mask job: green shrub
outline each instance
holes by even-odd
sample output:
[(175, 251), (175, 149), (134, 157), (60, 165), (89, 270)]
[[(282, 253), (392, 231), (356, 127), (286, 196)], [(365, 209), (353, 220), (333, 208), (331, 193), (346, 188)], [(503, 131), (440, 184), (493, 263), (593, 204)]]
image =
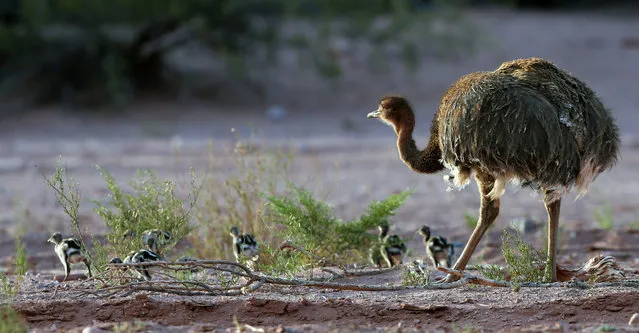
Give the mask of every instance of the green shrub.
[(85, 248), (85, 242), (83, 233), (80, 226), (79, 213), (79, 208), (81, 200), (81, 196), (78, 183), (73, 178), (69, 176), (66, 166), (62, 164), (62, 156), (58, 156), (55, 172), (51, 178), (50, 178), (43, 174), (42, 175), (46, 184), (53, 189), (57, 202), (69, 218), (73, 228), (75, 238), (79, 240), (83, 248)]
[(279, 150), (275, 151), (263, 151), (249, 147), (238, 141), (237, 149), (222, 156), (210, 147), (207, 171), (208, 176), (203, 182), (197, 205), (194, 211), (194, 218), (199, 226), (197, 234), (193, 234), (188, 238), (194, 245), (196, 256), (203, 258), (234, 259), (230, 233), (231, 227), (238, 226), (240, 233), (250, 232), (255, 236), (260, 245), (260, 252), (265, 249), (262, 245), (276, 242), (278, 226), (262, 219), (266, 205), (265, 195), (275, 195), (282, 187), (290, 176), (289, 169), (292, 162), (292, 155)]
[[(165, 248), (167, 252), (186, 236), (196, 228), (191, 216), (192, 209), (196, 204), (200, 188), (192, 172), (189, 191), (186, 200), (180, 198), (176, 191), (176, 186), (175, 182), (158, 178), (154, 173), (148, 170), (140, 170), (135, 179), (129, 183), (133, 192), (129, 193), (122, 190), (112, 175), (102, 167), (97, 167), (105, 180), (109, 192), (107, 204), (95, 201), (97, 207), (94, 211), (104, 222), (108, 230), (106, 237), (110, 251), (122, 259), (132, 251), (136, 251), (145, 247), (140, 236), (147, 229), (157, 229), (171, 233), (171, 238)], [(134, 231), (135, 237), (123, 237), (127, 231)], [(106, 258), (101, 258), (98, 263), (101, 267), (105, 262)], [(101, 244), (98, 243), (97, 248), (101, 250)]]
[[(168, 53), (190, 42), (198, 42), (212, 51), (225, 64), (228, 71), (226, 80), (248, 80), (250, 70), (276, 64), (278, 50), (289, 49), (297, 52), (303, 64), (329, 79), (341, 76), (343, 64), (339, 63), (332, 37), (341, 36), (354, 44), (364, 42), (371, 48), (367, 55), (371, 67), (382, 67), (392, 58), (398, 58), (410, 71), (418, 66), (423, 53), (466, 54), (477, 44), (476, 30), (463, 20), (457, 7), (449, 1), (439, 1), (436, 10), (419, 10), (408, 1), (367, 0), (337, 1), (311, 0), (298, 1), (276, 0), (225, 0), (207, 1), (131, 0), (56, 1), (22, 0), (15, 10), (19, 23), (0, 23), (0, 51), (5, 59), (0, 75), (0, 96), (11, 97), (21, 94), (38, 103), (103, 104), (124, 105), (143, 92), (168, 90), (175, 78), (165, 75), (164, 59)], [(265, 86), (271, 82), (261, 81), (258, 85)], [(303, 26), (297, 29), (288, 29), (292, 25)], [(385, 24), (379, 24), (382, 17), (386, 17)]]
[(483, 265), (476, 265), (477, 268), (484, 278), (495, 280), (502, 281), (505, 279), (505, 272), (503, 268), (498, 265), (492, 264), (487, 264)]
[(28, 328), (23, 318), (14, 310), (12, 306), (8, 305), (2, 305), (0, 308), (0, 333), (24, 333), (28, 332)]
[(335, 264), (361, 263), (366, 260), (369, 247), (377, 240), (377, 236), (366, 232), (374, 228), (394, 214), (410, 195), (408, 190), (391, 196), (381, 201), (375, 201), (370, 204), (366, 213), (354, 220), (345, 222), (336, 217), (332, 209), (325, 203), (314, 198), (310, 191), (289, 183), (289, 193), (284, 195), (267, 197), (269, 202), (267, 220), (285, 227), (280, 234), (285, 239), (290, 240), (293, 244)]
[(547, 256), (545, 252), (536, 250), (532, 245), (524, 242), (521, 237), (519, 231), (514, 228), (510, 227), (504, 230), (502, 241), (502, 250), (507, 266), (507, 271), (511, 278), (511, 283), (516, 284), (527, 282), (544, 282), (550, 280), (550, 276), (547, 276), (545, 269)]
[(427, 286), (431, 283), (430, 278), (431, 270), (430, 266), (422, 266), (416, 263), (411, 267), (404, 267), (403, 269), (402, 286), (416, 286), (420, 287)]
[[(133, 193), (124, 192), (114, 178), (105, 168), (97, 167), (106, 182), (106, 186), (109, 191), (108, 199), (106, 203), (94, 200), (96, 205), (95, 212), (103, 221), (108, 230), (105, 236), (108, 243), (104, 244), (95, 238), (92, 239), (93, 251), (86, 251), (96, 272), (101, 272), (111, 256), (115, 255), (123, 258), (130, 253), (146, 247), (140, 237), (145, 230), (156, 229), (169, 232), (171, 236), (170, 241), (164, 247), (167, 252), (195, 228), (191, 218), (191, 210), (195, 206), (200, 187), (196, 182), (195, 174), (191, 173), (190, 187), (185, 200), (178, 195), (175, 182), (161, 179), (149, 170), (140, 170), (135, 179), (129, 183)], [(45, 181), (54, 191), (58, 202), (70, 219), (74, 229), (74, 235), (85, 248), (84, 236), (81, 230), (78, 214), (81, 197), (78, 184), (68, 175), (66, 167), (62, 165), (60, 156), (53, 177), (49, 178), (43, 175)], [(125, 238), (124, 234), (128, 231), (134, 231), (137, 236)]]

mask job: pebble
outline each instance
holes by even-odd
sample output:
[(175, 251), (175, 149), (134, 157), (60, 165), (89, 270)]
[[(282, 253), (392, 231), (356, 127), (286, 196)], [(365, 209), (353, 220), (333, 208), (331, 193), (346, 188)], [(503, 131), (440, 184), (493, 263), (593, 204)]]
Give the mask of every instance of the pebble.
[(634, 325), (639, 326), (639, 313), (634, 313), (631, 317), (628, 323), (630, 325)]
[(89, 327), (85, 327), (82, 331), (82, 333), (104, 333), (108, 332), (108, 331), (95, 327), (91, 326)]

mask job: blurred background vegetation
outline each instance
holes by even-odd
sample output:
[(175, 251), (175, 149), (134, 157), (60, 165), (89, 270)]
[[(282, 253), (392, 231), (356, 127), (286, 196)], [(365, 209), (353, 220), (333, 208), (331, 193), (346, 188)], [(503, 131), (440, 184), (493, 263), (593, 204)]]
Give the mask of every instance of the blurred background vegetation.
[[(340, 44), (357, 45), (365, 49), (371, 70), (384, 74), (384, 60), (394, 56), (409, 71), (418, 68), (422, 54), (446, 49), (445, 56), (472, 51), (477, 43), (477, 32), (465, 22), (459, 9), (463, 6), (502, 6), (551, 9), (591, 7), (611, 2), (591, 0), (319, 0), (55, 0), (1, 0), (0, 5), (0, 99), (6, 102), (19, 101), (28, 105), (57, 104), (68, 106), (85, 106), (106, 105), (120, 107), (146, 94), (179, 95), (186, 81), (195, 82), (197, 78), (185, 78), (184, 72), (171, 65), (171, 56), (186, 46), (199, 48), (222, 68), (214, 81), (220, 86), (237, 83), (265, 98), (269, 81), (268, 70), (277, 70), (277, 63), (291, 53), (300, 68), (312, 68), (321, 77), (329, 81), (341, 77), (345, 65), (339, 62)], [(195, 65), (195, 60), (186, 59), (182, 66)]]

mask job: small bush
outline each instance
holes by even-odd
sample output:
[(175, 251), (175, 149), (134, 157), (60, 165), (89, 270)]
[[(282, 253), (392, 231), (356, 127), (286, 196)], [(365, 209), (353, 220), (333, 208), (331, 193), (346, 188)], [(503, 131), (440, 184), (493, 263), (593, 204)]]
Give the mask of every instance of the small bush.
[(22, 241), (22, 239), (26, 232), (26, 225), (29, 214), (29, 210), (26, 203), (18, 197), (15, 197), (13, 206), (14, 208), (14, 216), (17, 223), (16, 233), (14, 234), (15, 244), (15, 250), (16, 252), (14, 261), (16, 274), (20, 277), (24, 276), (27, 272), (29, 266), (27, 258), (26, 248)]
[(28, 270), (28, 262), (27, 257), (26, 248), (22, 241), (22, 237), (24, 236), (24, 226), (20, 225), (17, 230), (19, 230), (14, 237), (15, 237), (15, 249), (16, 251), (14, 261), (16, 274), (20, 277), (24, 276)]
[(0, 306), (0, 333), (26, 333), (28, 330), (28, 328), (22, 317), (9, 305)]
[[(171, 233), (171, 238), (164, 248), (168, 251), (196, 228), (191, 219), (191, 209), (196, 205), (199, 189), (195, 175), (191, 174), (190, 190), (186, 201), (180, 198), (176, 192), (176, 184), (172, 181), (160, 179), (152, 172), (148, 170), (140, 170), (135, 179), (130, 182), (132, 193), (124, 192), (110, 173), (102, 167), (98, 167), (107, 184), (109, 192), (107, 205), (94, 200), (97, 205), (95, 211), (103, 220), (108, 231), (105, 237), (112, 252), (122, 258), (130, 253), (146, 247), (140, 237), (145, 230), (157, 229)], [(133, 231), (136, 236), (124, 238), (124, 234), (129, 231)], [(99, 265), (101, 266), (106, 263), (106, 258), (99, 258)], [(103, 255), (104, 251), (98, 242), (97, 247)]]
[(511, 283), (516, 284), (526, 282), (544, 282), (550, 280), (550, 276), (546, 273), (544, 269), (547, 257), (545, 252), (536, 250), (532, 245), (524, 242), (521, 237), (520, 233), (516, 229), (508, 227), (504, 231), (502, 241), (502, 250), (507, 266), (507, 271), (511, 278)]
[(614, 332), (618, 331), (618, 328), (616, 326), (608, 324), (604, 324), (602, 325), (597, 327), (594, 331), (596, 333), (610, 332)]
[(403, 269), (402, 286), (416, 286), (421, 287), (430, 285), (430, 279), (431, 269), (429, 266), (423, 265), (417, 262), (414, 262), (412, 267), (404, 267)]
[(2, 299), (7, 299), (10, 303), (15, 297), (19, 289), (18, 286), (20, 285), (17, 283), (13, 283), (9, 277), (3, 272), (0, 272), (0, 283)]
[[(139, 171), (135, 179), (129, 183), (134, 193), (128, 193), (122, 190), (112, 175), (104, 168), (98, 167), (107, 184), (109, 192), (107, 204), (94, 200), (97, 206), (95, 212), (104, 222), (108, 230), (106, 237), (107, 244), (103, 244), (94, 237), (92, 241), (93, 252), (86, 251), (96, 272), (102, 271), (107, 262), (110, 255), (116, 255), (122, 258), (132, 251), (145, 248), (140, 237), (145, 230), (152, 229), (159, 229), (171, 233), (171, 238), (165, 248), (169, 250), (195, 228), (191, 220), (191, 210), (196, 203), (199, 190), (195, 175), (191, 173), (190, 190), (187, 195), (188, 204), (177, 195), (175, 182), (160, 179), (152, 172), (147, 170)], [(61, 163), (61, 157), (59, 157), (54, 175), (50, 178), (43, 175), (46, 184), (54, 190), (57, 201), (71, 221), (74, 231), (74, 235), (85, 248), (85, 239), (80, 226), (78, 215), (81, 197), (78, 184), (68, 175), (66, 167)], [(138, 237), (124, 238), (125, 231), (134, 231)]]
[(498, 265), (492, 264), (487, 264), (483, 265), (478, 265), (476, 266), (479, 271), (482, 275), (484, 277), (488, 279), (496, 280), (501, 281), (505, 280), (506, 275), (504, 269)]
[(110, 331), (114, 333), (128, 333), (141, 332), (145, 331), (148, 325), (148, 323), (138, 320), (134, 320), (136, 321), (128, 322), (121, 322), (114, 325)]
[(336, 264), (342, 264), (366, 261), (369, 247), (376, 241), (377, 236), (366, 232), (376, 227), (390, 216), (401, 206), (411, 193), (407, 190), (391, 196), (381, 201), (375, 201), (370, 204), (366, 213), (355, 220), (344, 222), (335, 216), (333, 210), (325, 203), (314, 198), (310, 191), (289, 183), (289, 194), (280, 196), (271, 196), (267, 198), (269, 202), (268, 220), (286, 227), (281, 234), (284, 239), (291, 240), (295, 245), (313, 253), (317, 256)]
[(258, 264), (258, 269), (266, 274), (277, 276), (282, 275), (289, 278), (293, 278), (296, 273), (305, 269), (314, 267), (316, 263), (309, 258), (307, 254), (295, 250), (281, 249), (277, 246), (269, 244), (265, 244), (260, 250), (260, 258)]
[(78, 183), (68, 174), (66, 166), (62, 164), (62, 156), (58, 156), (55, 172), (51, 178), (49, 178), (43, 174), (42, 175), (46, 184), (54, 190), (55, 196), (58, 203), (65, 213), (70, 219), (74, 232), (74, 237), (79, 240), (83, 248), (85, 248), (85, 243), (84, 236), (80, 227), (79, 214), (79, 208), (81, 200), (81, 196)]
[[(261, 244), (270, 244), (275, 242), (278, 226), (264, 222), (262, 218), (267, 200), (264, 196), (277, 194), (289, 177), (289, 170), (293, 156), (280, 150), (264, 152), (258, 149), (248, 152), (254, 149), (238, 142), (237, 149), (226, 154), (227, 158), (220, 158), (220, 154), (216, 152), (210, 146), (207, 170), (208, 177), (203, 181), (202, 188), (194, 214), (194, 218), (199, 224), (198, 234), (190, 235), (189, 239), (194, 245), (196, 255), (200, 257), (233, 259), (232, 242), (229, 234), (232, 226), (238, 226), (241, 233), (250, 232), (254, 234), (260, 244), (260, 252), (265, 249)], [(260, 261), (264, 259), (261, 252)], [(226, 177), (219, 177), (223, 173)]]

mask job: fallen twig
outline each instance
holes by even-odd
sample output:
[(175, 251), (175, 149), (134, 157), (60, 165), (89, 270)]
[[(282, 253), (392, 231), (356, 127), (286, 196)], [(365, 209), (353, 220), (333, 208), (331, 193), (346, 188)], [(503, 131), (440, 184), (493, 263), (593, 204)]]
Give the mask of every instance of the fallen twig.
[(366, 270), (356, 271), (349, 271), (343, 268), (342, 269), (342, 273), (335, 272), (331, 268), (325, 267), (321, 269), (324, 273), (325, 272), (329, 273), (333, 275), (331, 278), (342, 278), (351, 277), (370, 276), (379, 275), (397, 270), (402, 266), (393, 266), (395, 267), (371, 270), (365, 271)]
[[(589, 284), (577, 279), (566, 282), (542, 283), (530, 282), (513, 284), (509, 281), (492, 280), (466, 272), (442, 267), (437, 267), (439, 271), (458, 277), (458, 280), (450, 283), (435, 283), (422, 286), (370, 285), (306, 279), (276, 277), (254, 272), (244, 265), (233, 261), (219, 260), (204, 260), (189, 262), (153, 262), (133, 264), (109, 264), (114, 267), (122, 267), (155, 266), (174, 271), (181, 271), (195, 267), (216, 271), (220, 274), (229, 274), (242, 279), (242, 284), (237, 280), (229, 280), (220, 276), (215, 282), (186, 280), (178, 279), (168, 274), (161, 274), (169, 280), (136, 281), (117, 285), (112, 285), (95, 290), (92, 286), (79, 291), (84, 295), (91, 295), (100, 298), (118, 296), (123, 297), (142, 291), (162, 293), (186, 296), (236, 296), (256, 291), (265, 284), (301, 287), (338, 290), (367, 291), (432, 290), (442, 290), (456, 288), (470, 284), (494, 287), (511, 287), (546, 288), (555, 287), (588, 288), (620, 286), (639, 288), (639, 281), (633, 280)], [(367, 271), (348, 271), (343, 268), (343, 273), (324, 268), (322, 270), (332, 274), (336, 277), (360, 276), (380, 274), (399, 269), (395, 267), (386, 269)], [(432, 311), (428, 309), (413, 308), (406, 304), (407, 310), (416, 311)], [(96, 280), (102, 280), (96, 276)]]

